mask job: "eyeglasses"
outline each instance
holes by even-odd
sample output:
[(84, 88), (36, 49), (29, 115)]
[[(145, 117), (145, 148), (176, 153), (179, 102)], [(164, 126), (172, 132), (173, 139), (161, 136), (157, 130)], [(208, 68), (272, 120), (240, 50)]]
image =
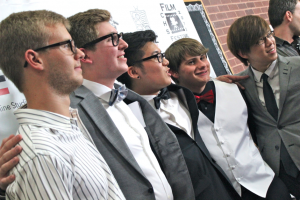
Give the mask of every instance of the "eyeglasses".
[(161, 63), (163, 62), (163, 58), (165, 58), (165, 53), (160, 53), (153, 55), (142, 59), (135, 62), (135, 63), (140, 62), (141, 62), (152, 59), (153, 58), (157, 58), (158, 62)]
[(119, 33), (113, 33), (103, 36), (92, 41), (87, 43), (86, 44), (82, 46), (82, 48), (86, 48), (87, 47), (95, 44), (101, 41), (106, 39), (107, 38), (111, 37), (112, 45), (114, 46), (118, 46), (120, 37), (122, 40), (123, 33), (121, 32), (122, 33), (117, 34)]
[[(61, 48), (59, 49), (63, 51), (62, 52), (68, 55), (72, 55), (77, 53), (77, 48), (75, 44), (74, 40), (65, 40), (67, 41), (60, 42), (46, 46), (39, 48), (38, 48), (33, 51), (39, 51), (46, 50), (44, 49), (60, 46)], [(25, 61), (24, 67), (27, 67), (27, 61)]]
[(259, 39), (256, 43), (258, 45), (262, 45), (266, 43), (266, 40), (267, 38), (270, 39), (274, 37), (274, 31), (269, 31), (271, 32), (268, 32), (266, 36)]

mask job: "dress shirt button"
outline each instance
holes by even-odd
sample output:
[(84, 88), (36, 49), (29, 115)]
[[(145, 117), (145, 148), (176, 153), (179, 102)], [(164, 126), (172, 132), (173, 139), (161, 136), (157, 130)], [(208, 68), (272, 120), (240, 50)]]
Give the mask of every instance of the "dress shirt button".
[(230, 154), (226, 154), (226, 157), (230, 157)]
[(224, 141), (220, 141), (220, 144), (223, 145), (224, 143)]
[(219, 131), (219, 128), (215, 128), (215, 131)]
[(279, 150), (279, 145), (276, 145), (275, 148), (277, 150)]
[(236, 178), (236, 182), (237, 180), (239, 183), (240, 179), (241, 178)]
[(231, 169), (234, 170), (235, 168), (235, 166), (231, 166)]
[(153, 188), (149, 188), (148, 191), (149, 193), (153, 193), (154, 192)]

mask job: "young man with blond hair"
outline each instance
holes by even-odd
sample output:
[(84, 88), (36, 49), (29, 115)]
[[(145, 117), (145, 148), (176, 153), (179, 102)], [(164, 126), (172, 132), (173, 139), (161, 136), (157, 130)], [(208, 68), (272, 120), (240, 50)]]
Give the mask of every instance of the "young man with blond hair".
[(76, 90), (71, 95), (71, 105), (79, 109), (79, 113), (83, 121), (90, 133), (97, 147), (104, 157), (116, 178), (124, 194), (127, 199), (162, 199), (166, 200), (179, 199), (194, 199), (193, 190), (190, 177), (176, 138), (152, 108), (142, 97), (131, 91), (114, 84), (117, 77), (128, 70), (127, 60), (124, 56), (124, 51), (128, 46), (126, 42), (122, 39), (122, 33), (118, 33), (116, 29), (109, 23), (111, 17), (109, 12), (105, 10), (95, 9), (73, 15), (69, 19), (72, 26), (70, 33), (80, 48), (85, 53), (85, 57), (81, 60), (84, 80), (83, 85)]

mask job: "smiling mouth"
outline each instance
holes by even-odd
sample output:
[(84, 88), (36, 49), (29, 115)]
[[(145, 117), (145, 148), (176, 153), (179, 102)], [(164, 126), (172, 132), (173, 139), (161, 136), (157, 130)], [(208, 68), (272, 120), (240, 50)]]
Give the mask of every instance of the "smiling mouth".
[(203, 75), (207, 73), (207, 71), (202, 71), (204, 72), (194, 73), (197, 75)]
[(118, 58), (124, 58), (124, 55), (120, 56), (116, 57)]

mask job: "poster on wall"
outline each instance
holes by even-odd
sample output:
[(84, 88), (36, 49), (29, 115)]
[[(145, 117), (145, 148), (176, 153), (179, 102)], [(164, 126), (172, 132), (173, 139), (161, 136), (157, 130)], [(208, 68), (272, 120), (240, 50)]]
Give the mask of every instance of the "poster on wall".
[[(163, 53), (173, 41), (183, 38), (193, 38), (201, 41), (183, 1), (184, 0), (154, 0), (150, 1), (128, 0), (114, 0), (113, 2), (101, 0), (87, 0), (83, 2), (76, 0), (53, 0), (49, 1), (41, 0), (0, 0), (0, 21), (1, 21), (12, 13), (17, 12), (31, 10), (38, 10), (45, 9), (53, 11), (68, 17), (80, 12), (95, 8), (108, 10), (112, 15), (111, 24), (120, 32), (132, 32), (151, 29), (158, 35), (157, 42)], [(12, 83), (0, 71), (0, 75), (3, 81), (0, 84), (3, 95), (0, 95), (0, 141), (11, 134), (15, 134), (18, 126), (14, 116), (13, 111), (26, 102), (24, 95), (19, 93)], [(215, 72), (211, 69), (211, 76), (215, 78)]]

